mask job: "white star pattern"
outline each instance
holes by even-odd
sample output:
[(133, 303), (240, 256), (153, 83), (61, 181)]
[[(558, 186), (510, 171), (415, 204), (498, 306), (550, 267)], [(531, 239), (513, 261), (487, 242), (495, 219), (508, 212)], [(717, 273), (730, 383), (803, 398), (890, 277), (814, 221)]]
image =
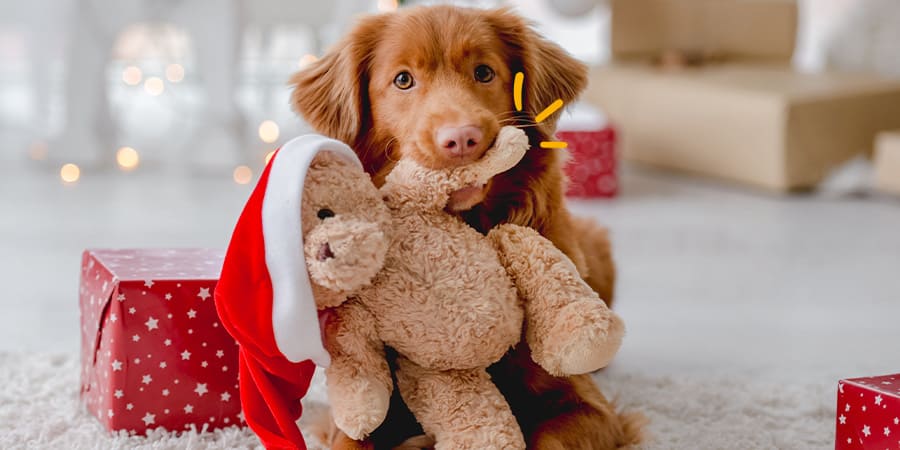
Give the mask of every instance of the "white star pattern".
[(133, 405), (132, 403), (128, 403), (126, 406), (127, 411), (128, 410), (132, 410), (134, 406)]
[(168, 301), (172, 299), (172, 294), (170, 293), (166, 293), (164, 297), (166, 301), (167, 300)]
[(124, 302), (126, 299), (126, 295), (124, 294), (119, 294), (116, 299), (120, 302)]
[(199, 395), (197, 396), (202, 396), (206, 393), (208, 392), (206, 383), (197, 383), (197, 385), (194, 391)]
[(160, 362), (159, 367), (163, 369), (167, 367), (167, 363), (164, 361), (162, 362)]
[(870, 427), (868, 425), (864, 425), (862, 431), (863, 435), (867, 437), (871, 435)]
[(117, 320), (118, 319), (116, 314), (115, 313), (111, 313), (113, 314), (110, 314), (109, 319), (112, 323), (115, 323)]
[(143, 418), (142, 419), (147, 426), (148, 426), (155, 423), (155, 415), (148, 412), (147, 412)]
[(199, 293), (198, 291), (197, 297), (201, 298), (204, 301), (210, 297), (211, 295), (209, 292), (209, 288), (200, 288)]
[(142, 377), (142, 383), (145, 384), (149, 384), (152, 382), (152, 378), (151, 375), (147, 374)]
[(845, 406), (845, 412), (849, 412), (851, 409), (850, 405), (848, 402)]
[(145, 286), (148, 288), (153, 288), (151, 287), (155, 284), (154, 281), (150, 280), (146, 280), (144, 283), (144, 287)]
[(889, 427), (885, 427), (884, 426), (883, 431), (884, 436), (888, 436), (890, 435), (890, 431)]
[(201, 367), (205, 368), (208, 367), (208, 362), (206, 361), (202, 361), (201, 363)]
[(896, 425), (900, 424), (900, 418), (896, 417), (893, 420), (894, 424)]
[(183, 410), (187, 414), (189, 414), (193, 412), (193, 406), (190, 404), (186, 404)]
[(118, 360), (114, 360), (111, 364), (112, 366), (112, 370), (115, 371), (121, 371), (122, 369), (122, 362)]
[(128, 311), (130, 315), (131, 313), (132, 315), (136, 313), (136, 308), (132, 307), (131, 308), (130, 307)]
[(843, 425), (844, 424), (846, 424), (846, 415), (845, 417), (842, 413), (839, 417), (839, 423)]
[(171, 342), (173, 342), (169, 339), (165, 339), (164, 341), (164, 345), (167, 346), (171, 346)]
[(114, 413), (112, 409), (109, 409), (107, 414), (110, 418), (114, 416)]
[(145, 324), (147, 327), (149, 332), (150, 331), (156, 329), (158, 329), (158, 319), (152, 318), (154, 317), (150, 316)]
[(140, 336), (136, 334), (132, 336), (132, 340), (135, 342), (141, 341), (140, 340)]
[(224, 356), (224, 351), (222, 350), (217, 350), (216, 355), (216, 357), (221, 358)]
[(170, 393), (169, 389), (163, 389), (162, 391), (162, 395), (164, 396), (168, 396)]
[(228, 392), (225, 392), (221, 394), (220, 397), (222, 401), (226, 402), (230, 400), (231, 396)]
[(196, 318), (197, 313), (195, 310), (191, 309), (187, 312), (187, 316), (192, 319)]
[(118, 399), (122, 398), (124, 395), (123, 391), (121, 390), (115, 390), (114, 396)]
[(875, 398), (875, 405), (881, 405), (881, 403), (883, 399), (881, 395), (877, 395)]
[(191, 356), (191, 352), (190, 352), (186, 350), (181, 353), (182, 360), (189, 360)]

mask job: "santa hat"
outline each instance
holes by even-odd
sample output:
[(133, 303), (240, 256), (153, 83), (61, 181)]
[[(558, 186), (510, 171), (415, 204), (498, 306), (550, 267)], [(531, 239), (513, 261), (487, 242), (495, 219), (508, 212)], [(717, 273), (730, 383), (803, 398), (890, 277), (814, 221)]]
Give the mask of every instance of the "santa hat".
[(236, 224), (215, 291), (216, 306), (223, 325), (240, 345), (239, 360), (241, 402), (245, 419), (267, 448), (307, 448), (296, 424), (301, 412), (300, 400), (306, 393), (316, 365), (327, 367), (331, 361), (322, 343), (319, 321), (305, 261), (300, 218), (305, 175), (314, 157), (321, 152), (330, 151), (361, 167), (359, 159), (346, 144), (318, 135), (306, 135), (292, 140), (282, 146), (269, 161)]

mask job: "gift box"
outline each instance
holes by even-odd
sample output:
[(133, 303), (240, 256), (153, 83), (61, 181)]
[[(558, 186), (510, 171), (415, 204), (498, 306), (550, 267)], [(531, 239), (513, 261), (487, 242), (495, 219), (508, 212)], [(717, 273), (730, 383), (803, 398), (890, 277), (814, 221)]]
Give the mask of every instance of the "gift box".
[(876, 146), (874, 162), (875, 168), (875, 187), (880, 191), (886, 193), (900, 196), (900, 130), (896, 131), (886, 132), (879, 134), (876, 141)]
[(81, 398), (87, 409), (110, 431), (125, 430), (134, 435), (160, 427), (170, 431), (210, 429), (240, 424), (240, 403), (238, 391), (237, 345), (219, 322), (213, 296), (224, 253), (211, 250), (88, 250), (83, 253), (81, 273), (80, 300), (82, 345)]
[(900, 81), (868, 74), (800, 73), (790, 67), (796, 32), (796, 3), (780, 0), (741, 1), (737, 0), (613, 0), (612, 5), (613, 62), (593, 70), (585, 98), (605, 110), (620, 132), (619, 153), (626, 160), (734, 181), (781, 192), (814, 188), (840, 165), (858, 155), (871, 153), (876, 133), (900, 127)]
[(890, 449), (900, 448), (900, 374), (841, 380), (838, 385), (835, 450)]
[(567, 115), (563, 115), (558, 124), (557, 140), (566, 142), (570, 157), (565, 168), (568, 183), (566, 195), (570, 197), (583, 198), (614, 197), (618, 191), (616, 144), (616, 134), (614, 129), (608, 122), (602, 113), (584, 104), (576, 104)]

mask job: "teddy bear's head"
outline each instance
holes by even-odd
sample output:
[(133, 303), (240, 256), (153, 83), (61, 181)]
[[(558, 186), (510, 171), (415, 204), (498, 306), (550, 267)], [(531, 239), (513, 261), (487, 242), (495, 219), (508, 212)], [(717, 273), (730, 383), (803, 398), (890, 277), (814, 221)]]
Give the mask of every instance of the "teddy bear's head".
[(390, 214), (379, 193), (368, 175), (361, 168), (339, 155), (325, 151), (315, 156), (306, 175), (302, 198), (301, 218), (305, 257), (309, 275), (312, 282), (317, 306), (323, 308), (336, 306), (342, 302), (354, 291), (369, 284), (382, 267), (387, 249), (391, 222)]

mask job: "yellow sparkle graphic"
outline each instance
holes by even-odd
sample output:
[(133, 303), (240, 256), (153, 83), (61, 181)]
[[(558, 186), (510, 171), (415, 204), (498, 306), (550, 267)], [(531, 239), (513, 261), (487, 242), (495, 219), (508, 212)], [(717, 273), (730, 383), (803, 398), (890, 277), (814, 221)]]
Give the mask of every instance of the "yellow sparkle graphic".
[[(516, 72), (514, 79), (513, 91), (514, 101), (514, 105), (517, 111), (522, 111), (522, 95), (524, 80), (524, 72)], [(564, 103), (561, 99), (557, 99), (535, 116), (535, 123), (541, 123), (562, 107)], [(567, 143), (560, 141), (542, 141), (539, 147), (546, 149), (562, 149), (567, 148)]]

